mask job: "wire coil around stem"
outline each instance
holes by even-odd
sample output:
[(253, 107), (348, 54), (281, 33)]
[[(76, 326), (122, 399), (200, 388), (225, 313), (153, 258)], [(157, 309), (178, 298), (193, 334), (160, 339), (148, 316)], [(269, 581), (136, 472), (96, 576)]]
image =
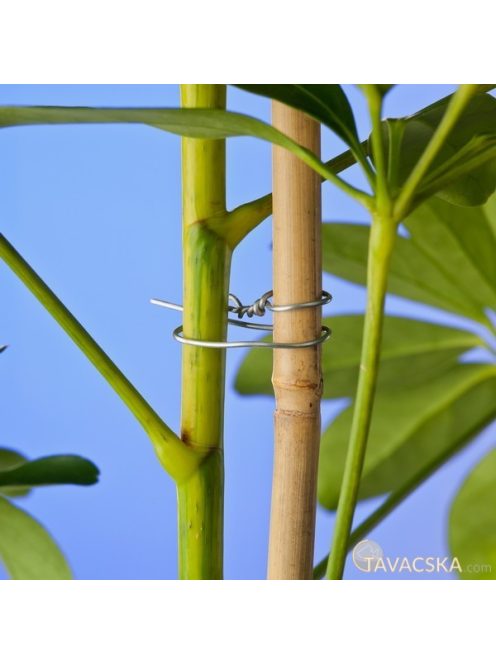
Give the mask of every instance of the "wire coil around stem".
[[(265, 315), (266, 311), (277, 312), (285, 312), (308, 308), (322, 307), (332, 301), (332, 294), (323, 290), (319, 299), (301, 303), (281, 305), (273, 305), (270, 298), (274, 295), (272, 290), (267, 292), (250, 305), (244, 305), (235, 294), (229, 294), (229, 302), (234, 303), (227, 306), (228, 312), (237, 315), (237, 319), (228, 317), (228, 324), (240, 327), (271, 332), (273, 331), (273, 325), (244, 321), (243, 317), (251, 318)], [(319, 338), (301, 342), (270, 342), (253, 340), (233, 341), (212, 341), (189, 338), (183, 336), (183, 328), (181, 324), (172, 331), (173, 338), (180, 343), (200, 347), (223, 349), (248, 347), (255, 348), (287, 349), (300, 348), (310, 348), (324, 343), (331, 335), (331, 330), (326, 326), (322, 326)], [(159, 299), (154, 298), (149, 301), (158, 306), (178, 311), (183, 311), (182, 305)]]

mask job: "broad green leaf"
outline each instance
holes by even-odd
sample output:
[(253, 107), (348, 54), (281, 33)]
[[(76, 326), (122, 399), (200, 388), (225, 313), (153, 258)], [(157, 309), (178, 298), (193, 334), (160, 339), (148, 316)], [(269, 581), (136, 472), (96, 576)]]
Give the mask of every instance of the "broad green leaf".
[(0, 487), (7, 487), (34, 486), (64, 484), (91, 485), (98, 481), (98, 468), (90, 461), (76, 455), (54, 455), (30, 461), (21, 462), (14, 466), (0, 471)]
[(487, 218), (494, 238), (496, 239), (496, 195), (493, 195), (487, 202), (484, 206), (484, 211)]
[[(0, 472), (12, 468), (27, 461), (26, 457), (13, 450), (5, 448), (0, 448)], [(27, 495), (30, 491), (30, 489), (25, 487), (0, 487), (0, 493), (5, 495), (17, 497)]]
[(38, 107), (5, 107), (0, 107), (0, 127), (8, 127), (47, 124), (94, 124), (121, 123), (144, 124), (184, 136), (195, 138), (218, 139), (240, 136), (252, 136), (268, 141), (289, 150), (324, 178), (335, 175), (309, 150), (305, 149), (270, 125), (259, 120), (242, 114), (219, 110), (154, 108), (145, 109), (133, 108)]
[(340, 85), (334, 84), (271, 84), (255, 84), (251, 85), (235, 85), (240, 89), (279, 101), (306, 113), (331, 129), (351, 147), (357, 148), (359, 142), (353, 112), (347, 98)]
[[(77, 107), (27, 106), (0, 106), (0, 127), (61, 124), (143, 124), (164, 129), (171, 132), (196, 138), (206, 138), (217, 139), (250, 134), (259, 131), (263, 136), (272, 135), (271, 126), (261, 121), (242, 114), (212, 109), (148, 108), (111, 108)], [(274, 135), (280, 133), (273, 129)]]
[(451, 282), (465, 299), (476, 301), (481, 309), (488, 308), (496, 309), (496, 241), (485, 210), (481, 208), (464, 209), (439, 200), (434, 199), (427, 204), (419, 208), (404, 222), (411, 235), (411, 241), (432, 261), (440, 265)]
[[(419, 386), (402, 390), (383, 390), (377, 393), (360, 488), (359, 498), (363, 499), (388, 493), (403, 486), (411, 477), (445, 451), (457, 449), (470, 440), (496, 416), (496, 365), (462, 364), (453, 367)], [(321, 504), (328, 509), (336, 509), (351, 425), (352, 407), (347, 407), (333, 422), (323, 435), (319, 467), (318, 493)], [(410, 370), (416, 371), (413, 363)]]
[[(379, 389), (408, 387), (433, 378), (444, 368), (452, 364), (462, 353), (483, 343), (476, 335), (457, 329), (405, 318), (387, 316), (385, 320), (379, 379)], [(323, 323), (332, 329), (332, 339), (322, 346), (322, 366), (324, 382), (324, 398), (334, 398), (354, 395), (356, 388), (363, 330), (363, 315), (334, 316)], [(272, 356), (255, 348), (247, 354), (237, 375), (235, 387), (241, 394), (273, 394), (271, 381)]]
[[(398, 236), (393, 254), (387, 290), (394, 294), (453, 312), (480, 322), (486, 322), (485, 310), (489, 308), (496, 309), (496, 237), (488, 217), (488, 208), (461, 208), (433, 198), (412, 213), (404, 223), (410, 237)], [(369, 225), (333, 223), (323, 225), (323, 269), (355, 283), (365, 284)]]
[(496, 450), (492, 450), (471, 472), (465, 480), (452, 505), (449, 521), (449, 541), (452, 554), (458, 558), (462, 569), (461, 575), (463, 579), (479, 580), (488, 579), (496, 579)]
[[(443, 266), (431, 261), (413, 242), (403, 237), (397, 237), (392, 257), (388, 281), (388, 292), (397, 295), (456, 313), (480, 321), (484, 320), (484, 314), (476, 300), (470, 296), (468, 300), (456, 289), (443, 270)], [(369, 236), (369, 226), (360, 224), (331, 223), (323, 225), (323, 269), (351, 282), (365, 285), (367, 274), (367, 255)]]
[(496, 134), (488, 135), (474, 136), (458, 151), (430, 172), (425, 178), (415, 196), (416, 206), (433, 195), (450, 202), (463, 206), (475, 206), (484, 204), (495, 190), (496, 172)]
[[(471, 100), (454, 129), (449, 136), (445, 147), (434, 163), (431, 170), (435, 169), (440, 163), (458, 152), (476, 136), (496, 136), (496, 100), (490, 94), (478, 94)], [(496, 159), (492, 159), (481, 167), (473, 169), (469, 174), (457, 179), (451, 184), (443, 188), (437, 195), (454, 204), (470, 206), (484, 204), (496, 188)], [(450, 98), (448, 98), (413, 116), (414, 120), (420, 122), (434, 131), (442, 119)]]
[[(491, 95), (484, 93), (478, 93), (470, 101), (462, 114), (455, 127), (448, 137), (447, 144), (455, 151), (470, 140), (475, 135), (492, 134), (496, 132), (496, 100)], [(453, 96), (448, 96), (407, 118), (420, 122), (434, 130), (438, 127)]]
[(39, 522), (28, 514), (5, 499), (0, 497), (0, 558), (11, 578), (18, 580), (65, 580), (73, 578), (71, 572), (60, 550), (52, 538)]
[[(489, 94), (479, 93), (470, 101), (426, 175), (427, 180), (448, 160), (463, 152), (462, 163), (452, 162), (453, 173), (450, 178), (446, 171), (437, 188), (431, 185), (430, 192), (456, 205), (471, 206), (483, 204), (496, 188), (496, 159), (492, 148), (496, 134), (496, 100)], [(391, 141), (391, 146), (387, 146), (387, 154), (397, 154), (394, 182), (398, 188), (403, 184), (434, 134), (451, 100), (451, 95), (407, 118), (391, 121), (403, 123), (404, 134), (391, 132), (390, 121), (385, 121), (384, 135), (387, 144)], [(481, 162), (481, 148), (484, 148), (487, 139), (489, 151), (482, 164), (468, 162), (471, 154), (478, 154)], [(474, 150), (465, 150), (471, 143)]]

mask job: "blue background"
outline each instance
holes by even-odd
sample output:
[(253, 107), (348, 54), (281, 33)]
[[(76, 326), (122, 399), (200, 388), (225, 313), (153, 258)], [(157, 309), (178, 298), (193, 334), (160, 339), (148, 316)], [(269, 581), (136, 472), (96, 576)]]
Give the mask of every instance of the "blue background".
[[(47, 282), (170, 425), (177, 430), (179, 418), (180, 347), (170, 339), (170, 330), (178, 324), (178, 315), (149, 305), (150, 296), (181, 301), (180, 139), (152, 128), (125, 125), (9, 128), (0, 131), (0, 229)], [(66, 554), (78, 579), (168, 579), (177, 576), (175, 486), (161, 469), (143, 431), (110, 388), (20, 282), (0, 264), (1, 342), (11, 346), (1, 357), (1, 445), (19, 449), (30, 457), (63, 452), (79, 453), (92, 459), (101, 469), (101, 483), (91, 488), (68, 487), (38, 489), (20, 503), (49, 528)], [(225, 575), (232, 579), (264, 578), (266, 566), (272, 456), (272, 398), (238, 396), (231, 387), (245, 351), (230, 351), (228, 362), (226, 414), (226, 526)], [(446, 521), (451, 501), (466, 473), (494, 443), (494, 426), (412, 496), (371, 535), (389, 556), (447, 555)], [(0, 104), (147, 106), (178, 106), (179, 96), (177, 85), (12, 86), (0, 86)], [(230, 208), (271, 190), (270, 146), (252, 138), (228, 141), (228, 203)], [(271, 286), (271, 224), (267, 220), (243, 242), (234, 257), (231, 288), (243, 301), (251, 301)], [(452, 91), (454, 86), (410, 85), (394, 90), (387, 99), (388, 115), (406, 115)], [(362, 311), (365, 290), (325, 275), (325, 286), (334, 294), (332, 313)], [(324, 219), (367, 221), (363, 210), (328, 184), (324, 186)], [(269, 102), (230, 88), (228, 107), (269, 120)], [(391, 297), (386, 305), (391, 312), (430, 317), (443, 322), (460, 322), (455, 318)], [(328, 551), (334, 516), (319, 509), (317, 523), (316, 561)], [(367, 118), (360, 94), (351, 86), (346, 86), (363, 138), (368, 134)], [(338, 140), (325, 134), (322, 154), (328, 159), (343, 149)], [(358, 506), (357, 523), (378, 503), (370, 500)], [(323, 420), (327, 423), (341, 404), (324, 403)], [(369, 578), (348, 564), (346, 578)]]

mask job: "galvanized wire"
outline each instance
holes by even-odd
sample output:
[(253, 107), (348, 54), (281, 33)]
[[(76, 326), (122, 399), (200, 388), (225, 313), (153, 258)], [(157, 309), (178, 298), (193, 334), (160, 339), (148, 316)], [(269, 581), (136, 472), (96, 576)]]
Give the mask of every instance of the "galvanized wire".
[[(236, 314), (238, 318), (228, 318), (228, 324), (240, 327), (271, 332), (273, 331), (273, 325), (244, 321), (242, 317), (252, 318), (256, 316), (262, 317), (268, 311), (277, 313), (324, 306), (333, 300), (331, 294), (324, 290), (318, 300), (282, 305), (274, 305), (271, 300), (274, 292), (268, 291), (250, 305), (244, 305), (235, 294), (229, 294), (229, 302), (234, 304), (228, 304), (227, 309), (229, 313)], [(248, 347), (255, 348), (287, 349), (312, 347), (323, 343), (331, 336), (331, 330), (327, 327), (322, 325), (321, 334), (318, 338), (301, 342), (282, 342), (249, 340), (237, 341), (212, 341), (188, 338), (183, 336), (183, 326), (181, 325), (173, 330), (173, 338), (180, 343), (194, 346), (219, 349)], [(178, 311), (183, 311), (182, 305), (154, 298), (149, 301), (158, 306)]]

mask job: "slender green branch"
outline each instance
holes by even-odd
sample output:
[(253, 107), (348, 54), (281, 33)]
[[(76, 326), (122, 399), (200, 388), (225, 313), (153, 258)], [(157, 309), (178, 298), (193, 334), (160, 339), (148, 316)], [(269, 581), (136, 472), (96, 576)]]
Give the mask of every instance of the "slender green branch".
[(394, 218), (398, 220), (404, 218), (419, 185), (442, 148), (466, 107), (478, 90), (478, 85), (462, 85), (453, 96), (442, 119), (419, 160), (416, 164), (403, 186), (394, 208)]
[(388, 187), (387, 170), (387, 165), (383, 138), (382, 115), (382, 96), (377, 90), (376, 86), (370, 85), (362, 85), (368, 104), (372, 127), (371, 139), (373, 151), (373, 158), (376, 170), (376, 181), (375, 186), (377, 197), (377, 207), (384, 209), (388, 209), (390, 199)]
[(358, 143), (356, 147), (352, 148), (350, 151), (355, 158), (355, 162), (361, 166), (363, 171), (372, 190), (376, 189), (375, 188), (376, 182), (376, 174), (372, 166), (367, 158), (367, 141), (360, 143)]
[(211, 218), (207, 220), (208, 227), (216, 234), (224, 238), (232, 250), (241, 242), (244, 237), (272, 213), (272, 195), (269, 194), (239, 206), (233, 210), (216, 217)]
[(165, 423), (77, 320), (3, 235), (0, 235), (0, 256), (81, 350), (115, 391), (144, 428), (154, 445), (157, 454), (162, 464), (169, 474), (177, 481), (188, 477), (200, 463), (203, 456), (183, 443)]
[(384, 304), (390, 260), (396, 234), (396, 225), (390, 218), (374, 216), (372, 222), (369, 246), (367, 283), (368, 285), (366, 310), (359, 377), (348, 450), (340, 493), (330, 558), (327, 573), (328, 579), (338, 579), (342, 577), (352, 522), (358, 494), (372, 412), (380, 354)]
[[(356, 162), (356, 158), (351, 150), (346, 150), (325, 163), (326, 167), (336, 173), (339, 173), (354, 165)], [(367, 145), (367, 141), (365, 141), (361, 144), (365, 149)]]
[(301, 147), (299, 151), (293, 150), (301, 160), (309, 166), (322, 177), (332, 183), (344, 192), (362, 204), (367, 210), (372, 210), (374, 201), (372, 196), (348, 183), (337, 175), (309, 151)]
[[(464, 448), (473, 441), (474, 437), (493, 421), (492, 413), (485, 422), (480, 423), (468, 434), (463, 437), (455, 446), (445, 449), (406, 481), (404, 485), (392, 492), (380, 506), (375, 510), (351, 533), (348, 544), (348, 552), (376, 527), (422, 484)], [(324, 576), (328, 562), (330, 556), (326, 556), (315, 566), (313, 574), (314, 579), (320, 579)]]
[[(352, 150), (348, 150), (327, 161), (322, 164), (325, 170), (317, 170), (323, 181), (332, 181), (329, 174), (338, 174), (357, 163), (356, 156)], [(349, 194), (360, 201), (367, 209), (371, 209), (373, 202), (373, 198), (368, 194), (353, 187), (352, 188), (354, 192)], [(352, 186), (342, 180), (343, 179), (338, 178), (340, 182), (350, 187)], [(367, 141), (365, 141), (360, 145), (364, 148), (367, 148)], [(313, 155), (311, 151), (309, 155)]]

